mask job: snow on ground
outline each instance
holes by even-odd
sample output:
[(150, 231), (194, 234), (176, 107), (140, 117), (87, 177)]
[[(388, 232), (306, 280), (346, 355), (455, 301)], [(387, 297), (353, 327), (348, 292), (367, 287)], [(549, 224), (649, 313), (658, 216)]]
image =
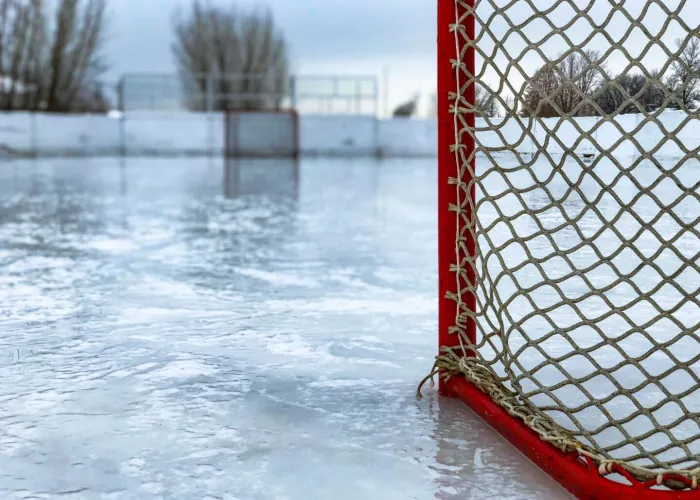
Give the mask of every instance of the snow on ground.
[(0, 499), (305, 499), (489, 499), (512, 500), (569, 498), (562, 490), (456, 401), (438, 399), (430, 389), (422, 401), (415, 400), (416, 385), (429, 369), (437, 344), (435, 161), (304, 160), (298, 167), (288, 162), (150, 159), (133, 158), (121, 163), (115, 159), (14, 161), (0, 166)]

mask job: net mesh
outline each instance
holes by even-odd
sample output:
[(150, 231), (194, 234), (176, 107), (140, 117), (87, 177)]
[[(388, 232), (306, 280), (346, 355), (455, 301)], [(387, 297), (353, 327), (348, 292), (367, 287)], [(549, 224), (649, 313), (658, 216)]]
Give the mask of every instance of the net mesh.
[[(446, 377), (459, 371), (554, 445), (592, 457), (604, 473), (619, 465), (639, 480), (655, 480), (671, 488), (696, 488), (700, 469), (700, 125), (697, 108), (700, 98), (700, 35), (695, 0), (612, 1), (608, 0), (453, 0), (455, 16), (451, 27), (458, 56), (453, 65), (458, 84), (449, 97), (454, 118), (454, 152), (457, 168), (449, 181), (457, 191), (455, 241), (455, 288), (448, 298), (457, 302), (458, 313), (450, 332), (459, 337), (459, 348), (443, 348), (438, 364)], [(477, 339), (469, 339), (467, 322), (476, 321)], [(476, 295), (476, 311), (467, 307), (469, 294)], [(476, 22), (476, 36), (468, 37), (469, 22)], [(469, 68), (469, 50), (476, 54), (476, 66)], [(470, 253), (468, 241), (476, 241), (476, 253)]]

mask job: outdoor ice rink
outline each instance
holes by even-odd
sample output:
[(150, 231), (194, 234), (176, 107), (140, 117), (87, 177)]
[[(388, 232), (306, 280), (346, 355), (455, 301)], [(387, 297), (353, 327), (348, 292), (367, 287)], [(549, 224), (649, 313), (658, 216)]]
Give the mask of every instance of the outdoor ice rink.
[(455, 400), (439, 400), (431, 388), (420, 402), (414, 397), (417, 384), (430, 368), (437, 344), (436, 211), (436, 160), (302, 160), (296, 169), (293, 161), (240, 161), (226, 165), (222, 159), (56, 159), (4, 162), (0, 167), (0, 485), (0, 499), (307, 499), (489, 499), (512, 500), (569, 498), (565, 492)]

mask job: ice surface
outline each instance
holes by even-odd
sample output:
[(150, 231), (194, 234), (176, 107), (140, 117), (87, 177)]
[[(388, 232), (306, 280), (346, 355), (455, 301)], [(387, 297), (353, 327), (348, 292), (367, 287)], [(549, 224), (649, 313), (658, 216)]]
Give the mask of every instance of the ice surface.
[(436, 346), (436, 161), (304, 160), (296, 169), (294, 163), (179, 159), (81, 160), (16, 161), (0, 165), (0, 499), (382, 499), (489, 499), (512, 500), (569, 498), (565, 493), (457, 401), (438, 399), (430, 389), (422, 401), (414, 399), (416, 385), (429, 369)]

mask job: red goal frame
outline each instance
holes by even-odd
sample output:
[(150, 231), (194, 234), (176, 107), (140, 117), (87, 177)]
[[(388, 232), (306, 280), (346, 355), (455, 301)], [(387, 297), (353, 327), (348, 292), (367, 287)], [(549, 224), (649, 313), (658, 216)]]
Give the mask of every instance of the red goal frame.
[[(458, 337), (447, 332), (453, 324), (457, 311), (457, 302), (445, 298), (447, 292), (456, 291), (455, 276), (449, 265), (456, 264), (455, 247), (455, 230), (458, 215), (448, 207), (457, 203), (457, 190), (446, 180), (457, 175), (457, 164), (455, 154), (450, 148), (455, 143), (455, 117), (449, 107), (455, 103), (449, 99), (449, 92), (457, 92), (457, 80), (453, 63), (466, 47), (463, 62), (471, 74), (475, 74), (476, 52), (473, 46), (467, 47), (462, 37), (450, 30), (459, 18), (469, 38), (474, 39), (476, 34), (476, 20), (473, 12), (478, 0), (437, 0), (438, 158), (438, 254), (439, 310), (438, 334), (439, 346), (458, 347)], [(636, 480), (619, 467), (615, 467), (614, 471), (626, 477), (631, 485), (616, 482), (601, 475), (593, 461), (581, 459), (577, 453), (566, 453), (540, 439), (539, 435), (494, 402), (491, 398), (460, 376), (454, 376), (447, 382), (439, 381), (439, 392), (442, 396), (458, 398), (527, 457), (577, 498), (584, 500), (700, 500), (700, 489), (676, 491), (654, 489), (655, 481), (643, 483)], [(463, 145), (472, 153), (476, 147), (473, 138), (463, 133)], [(476, 323), (467, 323), (467, 334), (473, 342), (476, 338)], [(476, 90), (472, 84), (466, 91), (466, 98), (474, 104)], [(472, 309), (476, 309), (476, 296), (466, 296), (465, 303)], [(473, 237), (466, 245), (469, 252), (476, 252)], [(475, 127), (475, 115), (467, 115), (467, 125)], [(474, 272), (470, 272), (467, 279), (475, 280)], [(470, 196), (476, 197), (473, 188)]]

